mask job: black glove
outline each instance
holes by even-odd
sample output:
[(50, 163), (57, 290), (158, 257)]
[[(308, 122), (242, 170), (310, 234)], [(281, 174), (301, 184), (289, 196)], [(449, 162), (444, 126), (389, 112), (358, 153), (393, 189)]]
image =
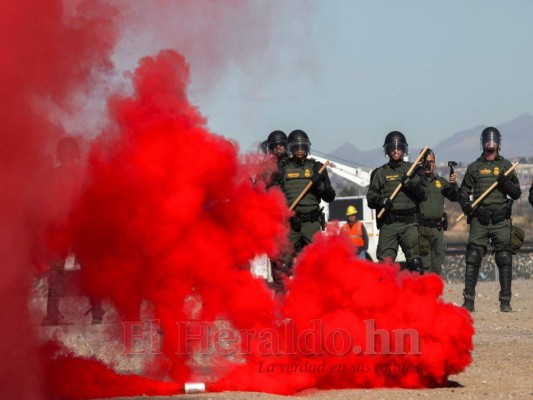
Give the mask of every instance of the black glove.
[(321, 182), (325, 180), (325, 175), (321, 174), (319, 174), (315, 173), (311, 178), (311, 180), (315, 185), (320, 183)]
[(319, 172), (323, 165), (323, 164), (319, 162), (315, 162), (313, 166), (313, 171), (314, 173), (312, 177), (311, 176), (311, 180), (314, 184), (318, 184), (323, 181), (324, 181), (326, 177), (324, 173), (325, 172), (319, 173)]
[(498, 185), (503, 186), (501, 187), (505, 186), (508, 181), (508, 177), (503, 174), (500, 174), (497, 179), (497, 181)]
[(509, 176), (504, 176), (506, 175), (502, 174), (498, 176), (497, 181), (498, 185), (505, 194), (512, 198), (510, 199), (517, 200), (521, 195), (521, 190), (519, 184), (512, 182)]
[(424, 165), (418, 164), (417, 164), (413, 172), (413, 175), (420, 173), (421, 171), (425, 169)]
[(384, 211), (389, 211), (393, 206), (393, 201), (389, 198), (382, 198), (380, 202), (382, 208), (386, 210)]
[(411, 182), (411, 178), (409, 177), (405, 174), (403, 174), (401, 178), (401, 181), (402, 185), (406, 186)]
[(471, 202), (467, 202), (467, 203), (461, 205), (462, 210), (465, 215), (469, 215), (474, 211), (474, 207), (473, 207)]

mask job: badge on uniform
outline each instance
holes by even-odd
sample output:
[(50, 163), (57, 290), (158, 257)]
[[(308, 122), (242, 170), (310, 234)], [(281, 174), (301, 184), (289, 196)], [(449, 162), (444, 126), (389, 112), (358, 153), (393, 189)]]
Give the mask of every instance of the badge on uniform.
[(494, 169), (494, 175), (497, 176), (500, 174), (500, 171), (499, 167), (496, 166)]
[(436, 180), (435, 184), (437, 188), (441, 188), (442, 184), (441, 184), (440, 180)]

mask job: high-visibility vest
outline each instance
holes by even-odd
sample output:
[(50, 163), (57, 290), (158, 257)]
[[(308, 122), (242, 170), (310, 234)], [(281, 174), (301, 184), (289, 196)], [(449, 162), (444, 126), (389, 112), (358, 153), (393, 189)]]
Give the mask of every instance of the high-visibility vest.
[(352, 242), (357, 248), (364, 247), (364, 240), (362, 223), (358, 221), (353, 224), (352, 228), (347, 222), (342, 228), (341, 232), (349, 237)]

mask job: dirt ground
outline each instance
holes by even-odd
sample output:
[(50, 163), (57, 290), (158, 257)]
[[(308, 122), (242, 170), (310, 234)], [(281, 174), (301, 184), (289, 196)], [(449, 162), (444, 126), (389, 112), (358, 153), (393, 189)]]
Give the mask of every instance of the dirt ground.
[[(533, 280), (518, 280), (513, 282), (513, 313), (500, 313), (498, 299), (499, 285), (495, 282), (480, 282), (477, 289), (478, 295), (474, 316), (476, 332), (474, 340), (475, 346), (472, 365), (467, 368), (465, 372), (455, 376), (450, 376), (450, 386), (446, 388), (414, 390), (393, 389), (309, 390), (290, 397), (317, 400), (328, 400), (349, 398), (366, 399), (417, 399), (424, 398), (440, 400), (461, 399), (518, 399), (533, 398)], [(285, 397), (263, 393), (237, 392), (189, 394), (179, 396), (163, 397), (150, 397), (150, 399), (273, 399)], [(462, 284), (455, 283), (446, 285), (444, 297), (446, 301), (458, 303), (462, 301)], [(82, 349), (75, 341), (69, 344), (77, 348), (79, 354), (94, 355), (100, 350), (91, 346)], [(132, 365), (126, 366), (122, 370), (135, 369)], [(127, 399), (145, 399), (148, 397), (131, 397)]]

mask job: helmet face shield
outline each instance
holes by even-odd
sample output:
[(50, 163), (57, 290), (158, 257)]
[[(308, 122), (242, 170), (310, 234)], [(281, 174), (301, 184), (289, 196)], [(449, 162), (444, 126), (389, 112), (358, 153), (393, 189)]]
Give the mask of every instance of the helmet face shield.
[(407, 150), (408, 150), (407, 144), (400, 142), (393, 142), (391, 143), (387, 143), (383, 146), (386, 155), (390, 155), (394, 150), (401, 150), (403, 155), (407, 154)]
[(277, 148), (282, 146), (286, 148), (286, 142), (284, 141), (274, 141), (268, 143), (268, 149), (270, 153), (274, 153)]
[(481, 136), (481, 144), (483, 148), (488, 147), (497, 147), (499, 148), (501, 144), (501, 139), (500, 135), (499, 135), (494, 132), (490, 132)]
[(482, 151), (486, 151), (493, 152), (500, 149), (501, 145), (501, 137), (500, 133), (495, 127), (489, 127), (484, 129), (481, 135), (480, 139)]
[(296, 142), (289, 143), (288, 148), (289, 153), (293, 154), (298, 151), (303, 151), (306, 153), (304, 154), (309, 154), (310, 150), (310, 145), (308, 142), (298, 141)]

